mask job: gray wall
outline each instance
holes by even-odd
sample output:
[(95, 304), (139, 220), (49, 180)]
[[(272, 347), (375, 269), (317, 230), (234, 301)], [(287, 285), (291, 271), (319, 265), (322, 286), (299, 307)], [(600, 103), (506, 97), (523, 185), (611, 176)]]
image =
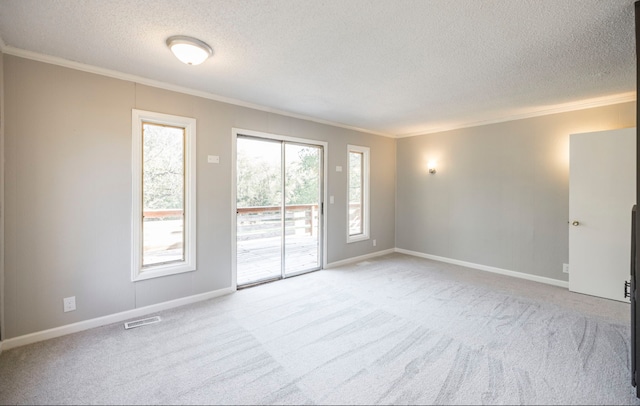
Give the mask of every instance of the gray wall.
[[(231, 201), (231, 147), (233, 127), (324, 141), (328, 141), (328, 192), (335, 197), (335, 205), (327, 205), (328, 231), (328, 261), (333, 262), (395, 247), (395, 140), (237, 106), (12, 56), (4, 55), (4, 71), (6, 127), (6, 165), (5, 196), (6, 204), (5, 307), (6, 339), (67, 324), (231, 286)], [(132, 283), (130, 279), (131, 108), (197, 118), (197, 190), (198, 248), (197, 271)], [(336, 165), (347, 166), (347, 143), (371, 147), (371, 239), (377, 239), (377, 248), (369, 241), (346, 244), (346, 172), (335, 173)], [(62, 297), (77, 296), (76, 312), (62, 313)], [(220, 155), (220, 165), (207, 164), (207, 155)]]
[[(635, 126), (635, 102), (526, 119), (401, 139), (397, 143), (397, 178), (396, 247), (417, 252), (561, 280), (567, 280), (567, 275), (562, 273), (562, 263), (568, 263), (569, 134), (629, 127)], [(438, 161), (437, 174), (429, 175), (426, 164), (431, 158)]]
[[(233, 127), (317, 140), (328, 141), (328, 194), (335, 196), (335, 205), (327, 205), (329, 263), (394, 247), (557, 279), (566, 279), (560, 268), (568, 259), (568, 134), (635, 126), (635, 102), (396, 140), (237, 106), (39, 62), (1, 54), (0, 75), (4, 99), (0, 98), (0, 111), (4, 111), (5, 156), (3, 193), (5, 202), (4, 287), (0, 286), (0, 315), (4, 309), (4, 339), (153, 304), (231, 286), (231, 144)], [(195, 117), (198, 121), (197, 157), (198, 221), (198, 269), (194, 272), (132, 283), (130, 279), (131, 108)], [(336, 165), (347, 166), (347, 143), (371, 147), (371, 239), (377, 239), (377, 248), (369, 241), (346, 244), (346, 172), (335, 172)], [(62, 297), (76, 296), (78, 311), (62, 313)], [(438, 159), (438, 174), (430, 176), (425, 167), (429, 159)], [(220, 155), (220, 165), (206, 164), (206, 155)]]

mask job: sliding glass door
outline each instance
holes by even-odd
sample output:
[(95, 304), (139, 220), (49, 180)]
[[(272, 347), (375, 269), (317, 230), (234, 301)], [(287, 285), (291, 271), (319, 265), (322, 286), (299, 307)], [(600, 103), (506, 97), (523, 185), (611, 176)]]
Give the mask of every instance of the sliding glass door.
[(281, 176), (282, 170), (281, 147), (280, 142), (242, 137), (237, 137), (237, 265), (238, 285), (279, 278), (281, 274), (282, 252), (281, 248), (282, 234), (281, 220), (282, 216), (282, 183)]
[(321, 261), (321, 244), (320, 213), (322, 209), (321, 198), (321, 177), (322, 148), (317, 146), (283, 143), (284, 151), (284, 214), (284, 264), (283, 268), (284, 276), (288, 276), (320, 268)]
[(236, 249), (237, 255), (237, 286), (244, 286), (282, 278), (320, 269), (322, 254), (322, 180), (323, 146), (237, 135), (237, 217)]

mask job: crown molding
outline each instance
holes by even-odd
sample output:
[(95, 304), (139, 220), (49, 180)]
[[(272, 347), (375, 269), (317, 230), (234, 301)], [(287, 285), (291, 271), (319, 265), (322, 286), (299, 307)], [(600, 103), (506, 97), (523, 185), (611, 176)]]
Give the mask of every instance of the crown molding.
[(612, 105), (628, 102), (635, 102), (637, 98), (636, 91), (628, 92), (594, 98), (586, 99), (565, 103), (555, 105), (538, 107), (522, 110), (518, 113), (489, 119), (429, 128), (419, 131), (395, 136), (395, 138), (404, 138), (430, 134), (460, 129), (480, 126), (537, 117), (560, 113), (569, 112), (598, 107), (602, 107)]
[(7, 45), (0, 36), (0, 51), (6, 54), (100, 75), (185, 94), (256, 110), (331, 126), (380, 136), (398, 139), (487, 125), (586, 109), (636, 101), (637, 97), (636, 92), (627, 92), (548, 106), (539, 106), (522, 110), (517, 113), (494, 117), (484, 120), (461, 122), (435, 127), (428, 127), (422, 130), (403, 134), (391, 134), (348, 125), (318, 118), (294, 113), (215, 94), (134, 75), (68, 60), (61, 58), (21, 49)]
[(81, 63), (61, 58), (8, 46), (0, 41), (0, 50), (6, 54), (37, 61), (118, 79), (167, 90), (190, 95), (265, 112), (313, 122), (326, 125), (385, 137), (394, 138), (394, 135), (321, 119), (315, 117), (298, 114), (236, 99), (222, 96), (207, 92), (172, 84), (122, 72)]

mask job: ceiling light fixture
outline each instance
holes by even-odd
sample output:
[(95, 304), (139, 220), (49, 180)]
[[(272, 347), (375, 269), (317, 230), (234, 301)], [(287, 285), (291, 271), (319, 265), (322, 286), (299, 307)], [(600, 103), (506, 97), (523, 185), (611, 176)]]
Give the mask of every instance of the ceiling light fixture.
[(189, 65), (198, 65), (204, 62), (208, 58), (213, 55), (213, 50), (208, 44), (198, 39), (186, 36), (172, 36), (166, 39), (166, 43), (169, 48), (178, 59), (182, 62)]

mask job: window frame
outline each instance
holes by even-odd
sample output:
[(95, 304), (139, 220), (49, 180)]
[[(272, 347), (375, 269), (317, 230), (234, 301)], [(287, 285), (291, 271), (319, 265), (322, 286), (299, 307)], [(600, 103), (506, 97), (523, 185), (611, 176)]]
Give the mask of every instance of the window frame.
[[(353, 145), (349, 144), (347, 147), (347, 181), (346, 216), (347, 220), (346, 225), (347, 243), (351, 243), (355, 242), (368, 240), (370, 237), (370, 148), (368, 147)], [(350, 156), (351, 152), (362, 154), (362, 189), (361, 193), (362, 205), (362, 233), (355, 234), (351, 235), (349, 226), (350, 220), (350, 199), (351, 179)]]
[[(132, 191), (131, 234), (132, 249), (131, 258), (131, 278), (132, 282), (192, 271), (196, 271), (196, 120), (192, 118), (147, 111), (132, 109)], [(143, 129), (144, 123), (170, 126), (184, 129), (184, 251), (184, 260), (152, 265), (142, 266), (143, 259)]]

